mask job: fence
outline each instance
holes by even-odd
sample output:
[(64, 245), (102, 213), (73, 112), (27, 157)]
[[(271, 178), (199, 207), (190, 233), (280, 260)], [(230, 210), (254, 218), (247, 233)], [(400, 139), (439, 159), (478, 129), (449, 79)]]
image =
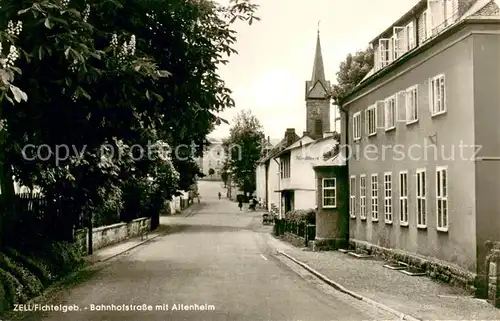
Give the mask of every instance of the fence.
[(316, 230), (316, 226), (312, 224), (308, 224), (304, 222), (299, 223), (291, 221), (276, 219), (275, 222), (275, 232), (276, 236), (280, 236), (286, 233), (290, 233), (298, 237), (304, 238), (306, 247), (310, 241), (315, 240)]
[[(25, 193), (21, 193), (7, 199), (2, 195), (0, 195), (0, 207), (3, 213), (3, 223), (2, 234), (5, 245), (16, 245), (21, 239), (26, 240), (30, 239), (34, 240), (38, 237), (43, 237), (55, 240), (67, 241), (72, 240), (73, 228), (81, 228), (83, 224), (81, 212), (76, 208), (73, 200), (60, 198), (48, 199), (41, 194)], [(10, 208), (13, 211), (6, 211)]]

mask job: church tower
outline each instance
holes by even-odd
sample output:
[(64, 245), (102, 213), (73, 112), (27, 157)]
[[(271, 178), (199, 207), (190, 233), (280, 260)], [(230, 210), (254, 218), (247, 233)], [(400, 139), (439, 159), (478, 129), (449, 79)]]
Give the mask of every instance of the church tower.
[(330, 82), (325, 79), (324, 67), (321, 49), (319, 29), (318, 31), (311, 81), (306, 81), (305, 88), (306, 112), (306, 131), (312, 138), (317, 139), (322, 138), (324, 132), (330, 132), (330, 99), (326, 97), (330, 87)]

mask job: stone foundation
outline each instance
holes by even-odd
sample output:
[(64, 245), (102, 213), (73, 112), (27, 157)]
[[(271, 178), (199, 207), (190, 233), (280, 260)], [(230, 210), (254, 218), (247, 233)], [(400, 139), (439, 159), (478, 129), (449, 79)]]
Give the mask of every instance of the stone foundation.
[(414, 267), (425, 271), (428, 276), (434, 279), (460, 287), (468, 291), (472, 294), (476, 292), (477, 279), (477, 275), (458, 266), (432, 258), (420, 256), (416, 254), (399, 250), (385, 248), (363, 241), (351, 239), (349, 243), (349, 248), (358, 251), (366, 251), (368, 254), (386, 261), (397, 261), (407, 263), (410, 267)]
[(331, 238), (333, 239), (321, 238), (317, 238), (314, 240), (313, 247), (313, 251), (331, 251), (336, 250), (347, 247), (347, 241), (343, 239), (337, 239)]
[(485, 292), (487, 293), (487, 297), (488, 301), (494, 305), (495, 307), (500, 308), (500, 242), (492, 242), (488, 241), (485, 245), (488, 254), (486, 258), (485, 265), (486, 276), (482, 280), (485, 287)]

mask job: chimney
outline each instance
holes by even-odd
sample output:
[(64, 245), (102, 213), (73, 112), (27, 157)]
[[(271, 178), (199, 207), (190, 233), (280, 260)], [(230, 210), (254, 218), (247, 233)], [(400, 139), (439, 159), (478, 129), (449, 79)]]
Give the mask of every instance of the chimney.
[(287, 147), (291, 145), (295, 140), (295, 129), (293, 128), (287, 128), (285, 134), (286, 145)]
[(267, 141), (270, 145), (270, 136), (267, 137)]

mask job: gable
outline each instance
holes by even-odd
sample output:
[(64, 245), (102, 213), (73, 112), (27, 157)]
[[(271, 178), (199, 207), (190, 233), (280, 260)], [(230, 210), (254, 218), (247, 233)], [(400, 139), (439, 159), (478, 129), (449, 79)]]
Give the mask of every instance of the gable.
[(307, 98), (313, 98), (322, 99), (326, 98), (327, 92), (325, 88), (321, 82), (319, 81), (317, 81), (312, 88), (308, 93)]

